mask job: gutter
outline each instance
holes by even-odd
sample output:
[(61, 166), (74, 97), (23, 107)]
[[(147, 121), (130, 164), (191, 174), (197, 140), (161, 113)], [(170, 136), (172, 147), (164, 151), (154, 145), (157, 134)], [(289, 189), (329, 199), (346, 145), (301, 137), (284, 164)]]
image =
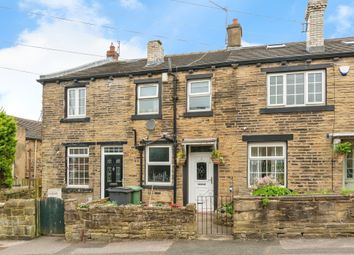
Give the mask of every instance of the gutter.
[(308, 55), (288, 56), (269, 58), (250, 60), (234, 61), (230, 61), (214, 63), (210, 63), (201, 65), (191, 66), (183, 66), (178, 67), (164, 68), (153, 70), (134, 71), (128, 72), (117, 73), (117, 72), (102, 74), (90, 75), (77, 76), (73, 77), (61, 78), (59, 77), (55, 78), (43, 79), (39, 79), (36, 81), (43, 84), (44, 86), (46, 82), (73, 81), (73, 79), (82, 80), (87, 80), (93, 78), (97, 79), (101, 78), (116, 77), (125, 77), (131, 75), (135, 75), (160, 74), (166, 72), (188, 71), (191, 70), (198, 70), (210, 68), (212, 66), (216, 68), (225, 67), (229, 67), (235, 65), (263, 64), (267, 63), (271, 63), (285, 61), (298, 61), (310, 59), (314, 60), (331, 58), (338, 57), (354, 57), (354, 51), (349, 52), (335, 53), (324, 54)]

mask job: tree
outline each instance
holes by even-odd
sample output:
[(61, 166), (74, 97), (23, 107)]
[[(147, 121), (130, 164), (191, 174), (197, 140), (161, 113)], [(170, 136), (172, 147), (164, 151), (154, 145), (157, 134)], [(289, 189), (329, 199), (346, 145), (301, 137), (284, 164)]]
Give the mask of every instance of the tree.
[(0, 111), (0, 188), (8, 187), (12, 187), (13, 178), (12, 175), (12, 165), (15, 159), (16, 147), (16, 122), (14, 118), (10, 116), (6, 115), (5, 111)]

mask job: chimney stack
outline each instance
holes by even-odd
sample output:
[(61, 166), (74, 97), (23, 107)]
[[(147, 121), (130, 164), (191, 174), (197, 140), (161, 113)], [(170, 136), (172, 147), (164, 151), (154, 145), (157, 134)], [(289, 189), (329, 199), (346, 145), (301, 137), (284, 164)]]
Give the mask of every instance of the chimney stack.
[(164, 62), (164, 50), (162, 46), (162, 42), (159, 40), (152, 40), (154, 41), (149, 41), (147, 45), (147, 66), (158, 65)]
[(112, 43), (111, 42), (110, 48), (106, 53), (106, 57), (109, 58), (111, 58), (115, 60), (118, 60), (119, 55), (115, 48), (114, 44)]
[(306, 47), (307, 51), (311, 53), (322, 52), (324, 51), (324, 13), (327, 6), (327, 0), (309, 0), (308, 2), (307, 9), (305, 14), (305, 18), (307, 26), (307, 32)]
[(233, 19), (233, 23), (228, 26), (227, 29), (228, 40), (227, 41), (227, 47), (230, 48), (241, 47), (242, 29), (241, 25), (239, 24), (238, 19)]

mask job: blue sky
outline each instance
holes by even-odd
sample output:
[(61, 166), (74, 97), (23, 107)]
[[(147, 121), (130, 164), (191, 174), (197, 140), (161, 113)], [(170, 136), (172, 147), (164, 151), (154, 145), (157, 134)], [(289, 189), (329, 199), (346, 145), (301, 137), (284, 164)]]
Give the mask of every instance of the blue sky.
[[(166, 54), (171, 54), (220, 49), (225, 48), (225, 13), (217, 8), (208, 0), (74, 0), (1, 0), (0, 5), (0, 67), (6, 67), (29, 71), (36, 74), (30, 74), (0, 69), (2, 80), (0, 87), (0, 105), (10, 114), (36, 119), (40, 118), (41, 100), (41, 86), (35, 81), (39, 74), (51, 73), (101, 59), (97, 57), (70, 54), (30, 48), (28, 45), (62, 49), (104, 55), (111, 41), (121, 41), (121, 58), (145, 57), (146, 41), (153, 39), (162, 39)], [(228, 24), (234, 18), (238, 18), (243, 28), (243, 37), (244, 45), (267, 44), (305, 40), (305, 34), (301, 32), (307, 0), (215, 0), (214, 2), (229, 9)], [(354, 0), (329, 0), (325, 18), (325, 38), (354, 36)], [(61, 20), (52, 17), (63, 17), (76, 21), (70, 22)], [(82, 24), (78, 20), (95, 24), (90, 26)], [(188, 2), (193, 4), (181, 3)]]

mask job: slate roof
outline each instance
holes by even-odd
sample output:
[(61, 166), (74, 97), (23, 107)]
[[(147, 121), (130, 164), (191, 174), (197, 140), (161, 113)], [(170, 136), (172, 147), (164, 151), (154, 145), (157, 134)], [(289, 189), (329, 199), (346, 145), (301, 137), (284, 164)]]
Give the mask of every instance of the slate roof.
[(42, 124), (40, 121), (36, 121), (27, 119), (20, 118), (18, 117), (14, 117), (17, 122), (17, 125), (22, 127), (25, 128), (26, 132), (26, 138), (29, 139), (41, 140), (42, 135), (41, 137)]
[(285, 43), (285, 47), (267, 49), (267, 45), (247, 47), (243, 47), (234, 49), (226, 49), (215, 51), (200, 52), (194, 53), (175, 55), (166, 55), (164, 63), (153, 66), (146, 66), (146, 58), (126, 61), (112, 61), (81, 70), (76, 70), (72, 72), (64, 72), (55, 76), (51, 75), (46, 77), (45, 75), (40, 77), (39, 82), (62, 80), (82, 79), (95, 77), (96, 78), (112, 76), (126, 76), (132, 74), (142, 74), (152, 72), (163, 72), (169, 69), (169, 59), (170, 57), (172, 69), (184, 70), (211, 67), (213, 65), (218, 66), (222, 65), (241, 64), (267, 63), (281, 61), (286, 61), (308, 59), (316, 59), (345, 56), (354, 56), (354, 44), (347, 44), (342, 42), (354, 41), (354, 37), (330, 39), (325, 40), (325, 51), (320, 53), (310, 53), (306, 51), (306, 42)]

